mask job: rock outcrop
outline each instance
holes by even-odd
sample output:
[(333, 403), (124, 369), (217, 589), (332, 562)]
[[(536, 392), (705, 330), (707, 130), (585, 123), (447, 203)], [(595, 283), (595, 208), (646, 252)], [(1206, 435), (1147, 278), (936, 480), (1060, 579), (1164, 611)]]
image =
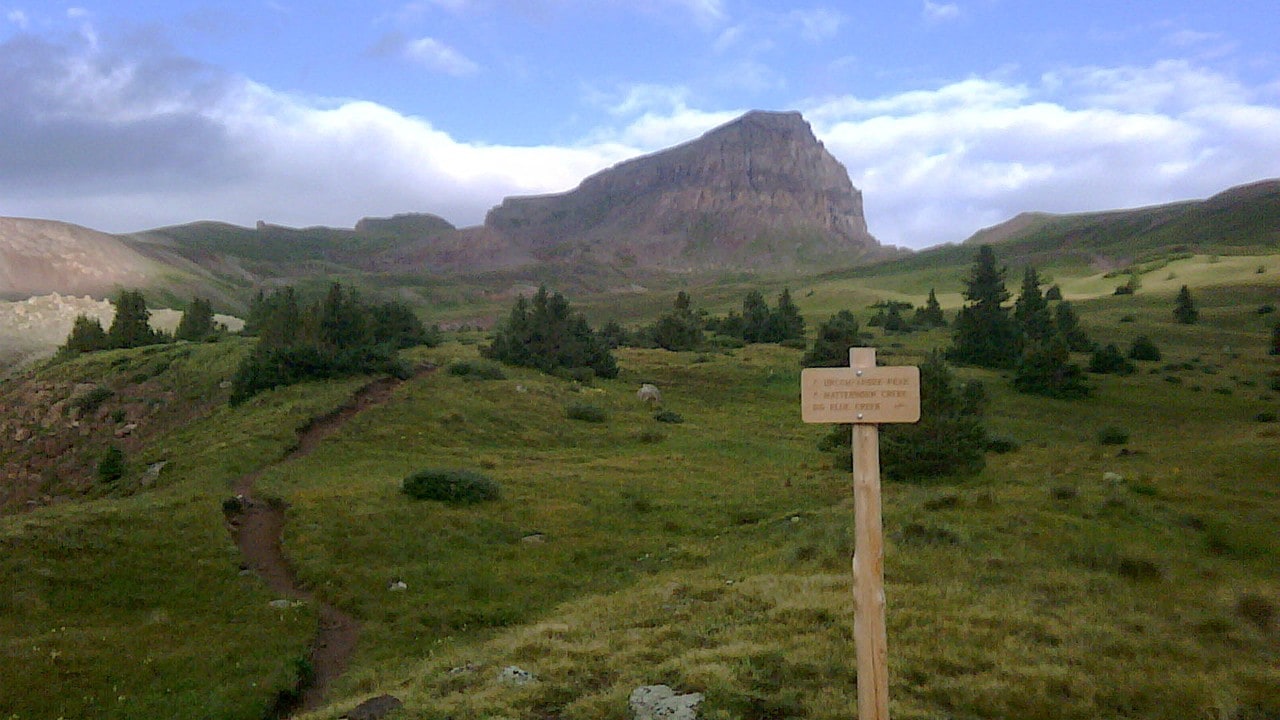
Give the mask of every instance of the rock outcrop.
[(768, 267), (808, 265), (829, 257), (851, 262), (879, 250), (879, 244), (867, 231), (860, 192), (853, 186), (844, 167), (820, 143), (801, 114), (753, 111), (688, 143), (622, 163), (585, 179), (575, 191), (556, 195), (509, 198), (488, 213), (485, 226), (541, 260), (571, 259), (580, 256), (643, 266), (675, 269), (725, 267)]

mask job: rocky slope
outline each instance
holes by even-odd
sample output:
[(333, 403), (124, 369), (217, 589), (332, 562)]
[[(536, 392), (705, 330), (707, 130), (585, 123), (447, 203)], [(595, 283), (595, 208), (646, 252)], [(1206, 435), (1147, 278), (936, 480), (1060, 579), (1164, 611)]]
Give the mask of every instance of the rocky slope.
[(844, 167), (823, 147), (799, 112), (753, 112), (685, 144), (625, 162), (585, 179), (577, 189), (560, 195), (509, 198), (488, 213), (485, 226), (543, 261), (588, 256), (596, 259), (671, 269), (712, 268), (770, 268), (805, 265), (829, 258), (851, 263), (881, 249), (866, 227), (860, 192), (852, 184)]
[(0, 298), (17, 299), (54, 292), (76, 295), (90, 294), (98, 296), (109, 293), (116, 287), (143, 285), (158, 269), (151, 262), (115, 236), (68, 223), (46, 220), (0, 217)]

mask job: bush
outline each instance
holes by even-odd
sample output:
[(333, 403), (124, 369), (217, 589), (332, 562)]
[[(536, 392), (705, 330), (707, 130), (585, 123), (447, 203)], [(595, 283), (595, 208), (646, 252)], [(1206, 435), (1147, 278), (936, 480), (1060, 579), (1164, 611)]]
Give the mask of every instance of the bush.
[(679, 413), (669, 410), (659, 410), (654, 414), (653, 418), (658, 422), (676, 424), (683, 423), (683, 418)]
[(1128, 353), (1129, 359), (1140, 361), (1158, 361), (1162, 359), (1162, 354), (1158, 347), (1146, 335), (1136, 337)]
[(1254, 416), (1254, 421), (1268, 423), (1277, 421), (1277, 412), (1265, 411), (1259, 413)]
[(1113, 374), (1124, 375), (1131, 374), (1136, 370), (1135, 366), (1124, 357), (1115, 344), (1109, 344), (1094, 351), (1087, 371), (1097, 374)]
[(1130, 437), (1129, 431), (1115, 426), (1105, 426), (1098, 431), (1098, 442), (1103, 445), (1122, 445), (1128, 442)]
[(999, 454), (1003, 454), (1015, 451), (1020, 448), (1020, 444), (1015, 438), (1005, 435), (990, 435), (987, 439), (987, 450)]
[(97, 466), (97, 472), (99, 480), (104, 483), (113, 483), (123, 478), (126, 468), (124, 453), (119, 447), (112, 445), (107, 448)]
[(599, 423), (605, 422), (607, 418), (607, 414), (604, 409), (588, 403), (580, 402), (576, 402), (569, 405), (566, 409), (566, 415), (569, 419), (578, 420), (586, 422)]
[(489, 477), (473, 471), (453, 469), (422, 469), (405, 478), (402, 485), (402, 491), (414, 499), (439, 501), (454, 504), (470, 504), (499, 499), (499, 485)]
[(451, 375), (474, 378), (480, 380), (501, 380), (506, 379), (506, 375), (500, 366), (491, 362), (458, 360), (449, 366), (448, 371)]
[(79, 410), (85, 415), (91, 415), (109, 398), (114, 394), (112, 390), (102, 385), (98, 385), (90, 391), (76, 399), (71, 403), (73, 407)]

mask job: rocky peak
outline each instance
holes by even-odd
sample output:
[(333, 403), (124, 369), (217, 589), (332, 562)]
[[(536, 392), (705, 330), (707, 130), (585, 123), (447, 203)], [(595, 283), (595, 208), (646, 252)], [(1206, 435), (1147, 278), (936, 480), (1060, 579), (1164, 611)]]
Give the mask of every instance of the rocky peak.
[(627, 161), (585, 179), (576, 190), (560, 195), (509, 198), (489, 213), (485, 224), (539, 255), (560, 257), (580, 253), (634, 261), (643, 265), (684, 267), (797, 265), (838, 254), (848, 261), (880, 248), (866, 228), (860, 192), (852, 186), (845, 168), (821, 145), (800, 113), (753, 111), (682, 145)]

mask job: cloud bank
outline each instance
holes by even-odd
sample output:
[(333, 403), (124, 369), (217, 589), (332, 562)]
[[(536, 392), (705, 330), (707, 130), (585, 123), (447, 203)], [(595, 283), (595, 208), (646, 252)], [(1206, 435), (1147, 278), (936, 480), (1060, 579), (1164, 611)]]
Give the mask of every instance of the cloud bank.
[[(632, 156), (688, 140), (748, 109), (698, 108), (682, 88), (645, 85), (583, 99), (598, 110), (598, 125), (575, 142), (530, 147), (463, 142), (433, 126), (429, 118), (409, 116), (367, 100), (294, 96), (156, 48), (119, 52), (85, 36), (58, 42), (20, 34), (0, 46), (0, 214), (61, 219), (117, 233), (208, 218), (249, 225), (259, 219), (285, 224), (351, 226), (359, 217), (416, 211), (438, 213), (458, 225), (474, 225), (506, 195), (567, 191), (589, 174)], [(1259, 90), (1188, 61), (1168, 61), (1140, 67), (1068, 67), (1020, 85), (998, 77), (975, 77), (883, 96), (838, 95), (796, 102), (798, 108), (862, 190), (870, 229), (883, 242), (916, 248), (962, 240), (976, 230), (1029, 210), (1061, 212), (1107, 209), (1206, 196), (1232, 185), (1278, 175), (1280, 109)], [(479, 68), (424, 38), (402, 42), (400, 49), (438, 72), (466, 75)], [(717, 15), (719, 2), (691, 2), (708, 19)]]

